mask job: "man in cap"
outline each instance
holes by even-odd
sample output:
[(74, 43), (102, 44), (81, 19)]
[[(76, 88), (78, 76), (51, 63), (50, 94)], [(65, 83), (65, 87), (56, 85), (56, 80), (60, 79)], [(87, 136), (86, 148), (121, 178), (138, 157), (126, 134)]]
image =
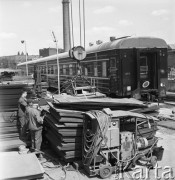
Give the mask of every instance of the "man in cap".
[(33, 107), (33, 103), (31, 99), (28, 99), (27, 102), (28, 105), (26, 109), (26, 117), (28, 120), (28, 128), (30, 131), (31, 135), (31, 139), (32, 149), (40, 150), (42, 141), (42, 130), (43, 118), (45, 118), (41, 116), (41, 111), (40, 111), (37, 109)]
[(26, 121), (25, 114), (27, 103), (27, 98), (26, 100), (27, 95), (27, 91), (23, 91), (21, 96), (18, 101), (18, 120), (20, 131), (20, 137), (22, 140), (26, 140), (27, 122)]

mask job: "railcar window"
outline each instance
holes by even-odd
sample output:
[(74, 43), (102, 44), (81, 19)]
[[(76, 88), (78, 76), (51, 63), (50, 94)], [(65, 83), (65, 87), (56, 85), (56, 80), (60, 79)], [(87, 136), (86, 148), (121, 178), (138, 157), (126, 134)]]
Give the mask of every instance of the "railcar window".
[(60, 72), (59, 72), (61, 76), (63, 73), (63, 65), (58, 66), (60, 67)]
[(57, 65), (56, 67), (55, 65), (54, 74), (56, 74), (57, 76), (58, 72)]
[(56, 66), (53, 66), (53, 74), (57, 74), (57, 73), (56, 70), (57, 72), (56, 68), (57, 70)]
[(93, 63), (87, 65), (87, 70), (88, 76), (93, 76), (94, 74)]
[(97, 62), (94, 62), (94, 76), (98, 76), (98, 69)]
[(117, 70), (116, 63), (116, 58), (110, 58), (110, 72), (111, 76), (116, 76), (116, 73), (118, 69)]
[(69, 65), (67, 63), (66, 68), (66, 75), (69, 75)]
[(111, 58), (110, 61), (110, 67), (111, 67), (115, 68), (116, 66), (116, 59), (115, 58)]
[(51, 72), (49, 73), (54, 74), (54, 69), (52, 65), (51, 68)]
[(106, 62), (107, 61), (103, 61), (102, 64), (102, 77), (106, 77), (107, 75)]
[(69, 66), (69, 75), (73, 75), (73, 67), (71, 63)]
[(72, 64), (72, 67), (73, 75), (76, 75), (76, 64)]
[(51, 69), (52, 68), (48, 67), (48, 74), (50, 74)]
[(148, 78), (148, 66), (147, 57), (145, 56), (140, 56), (140, 77), (146, 79), (144, 78)]
[(84, 64), (81, 64), (83, 76), (84, 74), (86, 77), (85, 70), (86, 68), (87, 70), (86, 63), (82, 63)]
[(88, 76), (88, 69), (86, 65), (84, 67), (84, 75), (87, 76)]
[(68, 75), (69, 73), (69, 68), (67, 64), (65, 65), (63, 65), (63, 75)]
[(66, 75), (66, 65), (63, 65), (63, 75)]
[(103, 62), (99, 61), (97, 63), (97, 69), (98, 75), (97, 73), (98, 77), (102, 77), (102, 63)]
[(43, 74), (46, 74), (46, 67), (43, 67)]

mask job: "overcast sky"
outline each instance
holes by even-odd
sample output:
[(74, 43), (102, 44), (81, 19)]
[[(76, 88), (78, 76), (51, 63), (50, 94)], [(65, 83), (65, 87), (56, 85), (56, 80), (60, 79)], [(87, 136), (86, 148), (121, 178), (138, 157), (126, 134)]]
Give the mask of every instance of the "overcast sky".
[[(86, 48), (90, 42), (94, 42), (101, 39), (103, 42), (108, 41), (110, 36), (114, 36), (118, 37), (131, 35), (132, 36), (152, 36), (162, 38), (169, 44), (175, 44), (175, 0), (84, 0), (85, 2)], [(39, 49), (52, 47), (56, 47), (52, 39), (51, 33), (52, 29), (55, 33), (58, 40), (59, 49), (63, 47), (62, 20), (62, 0), (0, 0), (0, 56), (16, 55), (18, 51), (24, 51), (24, 44), (21, 44), (21, 40), (26, 40), (27, 44), (27, 50), (29, 55), (35, 55), (39, 54)], [(73, 16), (75, 45), (79, 45), (79, 35), (78, 0), (72, 0), (73, 4)]]

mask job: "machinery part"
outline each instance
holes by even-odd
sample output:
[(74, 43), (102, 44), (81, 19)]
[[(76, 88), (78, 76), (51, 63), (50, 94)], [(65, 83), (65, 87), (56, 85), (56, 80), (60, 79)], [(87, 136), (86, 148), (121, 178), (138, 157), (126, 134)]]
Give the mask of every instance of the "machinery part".
[(150, 84), (150, 82), (149, 81), (145, 81), (142, 85), (143, 88), (147, 88)]
[(134, 158), (132, 163), (134, 164), (132, 165), (137, 165), (141, 162), (138, 161), (145, 155), (141, 154), (137, 154), (139, 155), (135, 155), (137, 156)]
[(102, 179), (104, 179), (110, 177), (112, 173), (112, 167), (108, 165), (103, 165), (99, 167), (99, 174)]
[(162, 147), (155, 147), (152, 154), (154, 154), (152, 155), (157, 157), (157, 161), (161, 161), (163, 156), (164, 150), (165, 149), (161, 146)]
[(146, 148), (148, 145), (148, 140), (146, 138), (142, 137), (143, 138), (139, 138), (137, 141), (137, 145), (138, 149), (142, 148)]
[(127, 161), (132, 157), (133, 143), (132, 134), (133, 136), (132, 132), (126, 131), (124, 131), (120, 133), (121, 137), (121, 157), (122, 161)]
[(150, 167), (152, 168), (156, 167), (157, 163), (157, 157), (156, 156), (152, 156), (150, 160)]
[(93, 160), (97, 155), (101, 147), (101, 145), (109, 126), (109, 116), (104, 113), (101, 111), (95, 111), (88, 114), (87, 115), (97, 120), (98, 121), (92, 121), (94, 122), (93, 126), (96, 126), (96, 132), (88, 131), (89, 127), (87, 122), (85, 122), (84, 127), (86, 130), (84, 134), (84, 141), (83, 158), (83, 164), (87, 166), (89, 166)]
[(134, 158), (133, 163), (134, 165), (138, 165), (147, 166), (150, 168), (152, 168), (156, 167), (157, 163), (157, 157), (156, 156), (146, 157), (146, 156), (142, 154), (139, 154)]

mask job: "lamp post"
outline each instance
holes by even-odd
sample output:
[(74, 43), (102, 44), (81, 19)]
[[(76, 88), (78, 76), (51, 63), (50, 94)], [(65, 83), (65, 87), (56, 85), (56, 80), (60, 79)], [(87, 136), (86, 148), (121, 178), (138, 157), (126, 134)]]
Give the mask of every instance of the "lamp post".
[(25, 46), (25, 52), (26, 64), (26, 74), (28, 77), (28, 71), (27, 58), (27, 52), (26, 41), (25, 40), (21, 40), (22, 45), (24, 42)]
[(54, 41), (56, 45), (57, 59), (57, 72), (58, 70), (57, 74), (58, 78), (57, 77), (58, 83), (58, 94), (60, 94), (60, 77), (59, 79), (60, 73), (59, 61), (58, 56), (58, 40), (57, 40), (55, 35), (53, 31), (52, 30), (53, 41)]

